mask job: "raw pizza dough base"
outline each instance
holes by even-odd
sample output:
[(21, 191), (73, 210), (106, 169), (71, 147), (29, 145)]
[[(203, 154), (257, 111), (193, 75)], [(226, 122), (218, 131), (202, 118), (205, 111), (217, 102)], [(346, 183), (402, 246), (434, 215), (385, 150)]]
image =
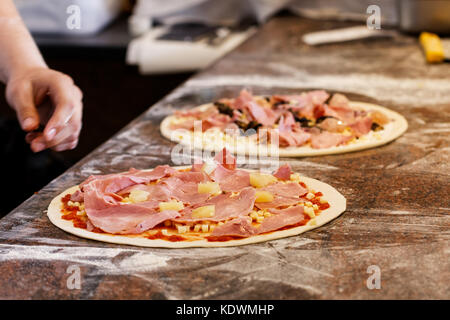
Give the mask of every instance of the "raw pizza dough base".
[[(322, 197), (328, 201), (330, 208), (322, 211), (319, 216), (314, 217), (316, 225), (311, 225), (309, 221), (306, 225), (280, 231), (275, 231), (270, 233), (258, 235), (247, 238), (232, 240), (224, 242), (220, 241), (211, 242), (206, 240), (201, 240), (181, 242), (174, 242), (158, 239), (149, 239), (137, 236), (128, 236), (96, 233), (80, 228), (74, 227), (72, 221), (62, 219), (61, 206), (61, 200), (65, 195), (70, 194), (78, 190), (78, 186), (74, 186), (66, 190), (53, 199), (48, 207), (47, 216), (54, 225), (67, 232), (80, 237), (109, 243), (122, 244), (145, 247), (176, 248), (205, 247), (225, 247), (245, 245), (294, 236), (319, 227), (327, 223), (341, 215), (346, 209), (346, 198), (334, 188), (329, 185), (318, 180), (301, 176), (300, 178), (309, 188), (322, 193)], [(255, 170), (246, 170), (249, 171), (257, 171)], [(185, 167), (177, 167), (180, 169)]]
[[(380, 139), (376, 139), (372, 130), (365, 138), (357, 140), (355, 143), (322, 149), (314, 149), (309, 146), (293, 147), (278, 148), (274, 151), (269, 150), (269, 154), (261, 154), (265, 156), (298, 157), (307, 156), (315, 156), (344, 153), (362, 150), (372, 148), (389, 143), (403, 134), (408, 129), (408, 124), (405, 118), (400, 114), (385, 107), (364, 102), (350, 101), (349, 106), (366, 110), (378, 110), (388, 116), (391, 122), (386, 125), (384, 130), (379, 131)], [(232, 143), (228, 143), (222, 139), (221, 132), (211, 130), (211, 137), (203, 138), (203, 143), (194, 144), (194, 135), (192, 131), (184, 130), (174, 130), (170, 128), (170, 124), (176, 117), (172, 115), (166, 117), (162, 122), (160, 126), (161, 135), (170, 140), (187, 146), (192, 149), (197, 148), (197, 144), (201, 144), (198, 149), (219, 152), (225, 147), (232, 153), (240, 155), (260, 156), (257, 143), (251, 143), (246, 146)], [(213, 105), (209, 103), (194, 108), (191, 110), (203, 110)], [(175, 131), (181, 134), (174, 134)], [(273, 149), (277, 148), (273, 145)]]

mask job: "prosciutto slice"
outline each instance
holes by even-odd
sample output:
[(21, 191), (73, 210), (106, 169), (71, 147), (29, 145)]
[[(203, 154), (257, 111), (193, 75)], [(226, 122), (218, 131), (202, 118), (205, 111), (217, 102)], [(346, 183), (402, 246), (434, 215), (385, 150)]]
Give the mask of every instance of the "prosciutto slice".
[(322, 129), (331, 132), (342, 132), (345, 128), (345, 126), (342, 121), (336, 118), (329, 117), (331, 118), (327, 118), (321, 122), (320, 123), (318, 126)]
[(213, 173), (213, 177), (214, 181), (218, 182), (220, 187), (222, 191), (229, 192), (237, 192), (242, 190), (242, 189), (250, 186), (250, 175), (247, 171), (241, 170), (229, 170), (220, 165), (219, 164)]
[(373, 121), (372, 118), (368, 117), (363, 117), (365, 118), (359, 118), (353, 123), (349, 125), (352, 129), (356, 137), (360, 137), (370, 132)]
[(198, 193), (198, 181), (186, 181), (176, 176), (171, 176), (171, 177), (161, 180), (160, 183), (161, 184), (168, 189), (170, 197), (182, 202), (190, 204), (196, 204), (201, 203), (207, 200), (210, 194), (202, 194)]
[(121, 203), (121, 197), (115, 193), (129, 186), (135, 182), (128, 177), (119, 175), (106, 178), (93, 180), (84, 187), (84, 201), (86, 213), (90, 221), (94, 226), (99, 228), (106, 232), (116, 234), (127, 234), (140, 233), (168, 219), (179, 216), (179, 212), (157, 212), (158, 201), (153, 200), (143, 202), (136, 204)]
[(274, 214), (264, 219), (262, 223), (257, 229), (257, 233), (260, 234), (275, 231), (280, 229), (286, 227), (294, 225), (299, 224), (305, 221), (305, 216), (303, 213), (303, 206), (294, 206), (289, 208), (280, 210), (275, 209), (271, 209), (268, 211)]
[(279, 121), (279, 125), (278, 128), (280, 132), (290, 132), (296, 125), (295, 119), (292, 113), (290, 112), (285, 112), (281, 117)]
[(355, 110), (349, 107), (348, 103), (348, 99), (344, 96), (340, 94), (335, 94), (330, 100), (328, 105), (324, 104), (323, 116), (331, 116), (342, 120), (345, 124), (349, 124), (355, 121)]
[(286, 107), (282, 105), (283, 110), (287, 108), (297, 113), (301, 116), (310, 119), (314, 118), (316, 110), (316, 108), (322, 106), (326, 101), (329, 97), (329, 95), (326, 91), (322, 90), (314, 90), (309, 92), (303, 93), (299, 95), (288, 95), (274, 96), (275, 100), (282, 101), (288, 103)]
[(237, 237), (248, 237), (257, 234), (262, 234), (275, 231), (287, 227), (295, 225), (300, 225), (306, 221), (302, 206), (294, 206), (289, 208), (280, 210), (273, 209), (269, 210), (273, 215), (265, 218), (260, 226), (256, 228), (251, 224), (251, 218), (247, 216), (242, 216), (231, 220), (220, 226), (217, 226), (210, 235), (212, 237), (222, 237), (226, 236)]
[(281, 166), (272, 174), (277, 178), (283, 180), (289, 180), (292, 172), (291, 168), (289, 164), (285, 164)]
[(257, 121), (259, 123), (266, 126), (270, 126), (274, 124), (277, 119), (277, 115), (272, 109), (266, 108), (260, 105), (254, 100), (252, 95), (246, 90), (242, 90), (239, 95), (235, 100), (233, 104), (234, 108), (240, 109), (245, 113), (251, 117), (251, 120)]
[(213, 237), (229, 236), (236, 237), (248, 237), (256, 233), (255, 228), (251, 225), (252, 219), (248, 216), (242, 216), (231, 220), (220, 226), (217, 226), (213, 231), (210, 236)]
[(250, 176), (247, 171), (241, 170), (236, 169), (236, 158), (224, 148), (223, 150), (216, 155), (214, 159), (217, 163), (217, 167), (214, 170), (212, 174), (212, 179), (220, 185), (222, 191), (229, 192), (237, 192), (242, 190), (242, 189), (250, 186)]
[(288, 132), (280, 132), (279, 139), (280, 137), (280, 146), (301, 146), (305, 144), (306, 142), (310, 140), (311, 136), (311, 134), (299, 128), (294, 128), (292, 131)]
[(136, 190), (141, 190), (149, 193), (148, 199), (156, 200), (161, 201), (169, 201), (171, 198), (170, 190), (168, 187), (161, 183), (157, 184), (152, 184), (148, 185), (144, 184), (139, 184), (133, 185), (118, 192), (118, 195), (122, 196), (122, 197), (130, 193), (131, 191)]
[(270, 185), (261, 189), (261, 190), (271, 192), (274, 196), (274, 200), (270, 202), (255, 203), (255, 206), (261, 209), (266, 209), (275, 208), (283, 206), (287, 206), (296, 204), (303, 201), (299, 198), (307, 193), (307, 189), (300, 186), (297, 182), (283, 183), (278, 182)]
[[(207, 201), (188, 208), (182, 211), (182, 216), (174, 221), (186, 222), (191, 221), (223, 221), (241, 216), (245, 216), (249, 214), (253, 208), (255, 201), (255, 190), (250, 187), (244, 189), (236, 196), (232, 196), (231, 193), (227, 193), (221, 194), (212, 198)], [(192, 209), (203, 206), (207, 206), (208, 205), (215, 205), (215, 214), (213, 217), (205, 218), (196, 218), (192, 217)]]
[(219, 152), (215, 155), (214, 160), (220, 165), (229, 170), (234, 170), (236, 167), (236, 158), (225, 148), (223, 148), (223, 150)]
[(332, 133), (325, 131), (322, 132), (317, 134), (313, 134), (311, 138), (311, 147), (317, 149), (328, 148), (340, 145), (347, 142), (353, 138), (353, 136), (345, 136), (338, 133)]
[(102, 179), (112, 178), (121, 176), (129, 178), (133, 182), (137, 184), (140, 183), (148, 183), (170, 175), (176, 172), (176, 170), (167, 165), (158, 166), (154, 169), (150, 171), (143, 171), (132, 168), (127, 172), (117, 174), (99, 175), (93, 175), (88, 177), (85, 181), (80, 184), (80, 188), (83, 192), (84, 186), (95, 180)]

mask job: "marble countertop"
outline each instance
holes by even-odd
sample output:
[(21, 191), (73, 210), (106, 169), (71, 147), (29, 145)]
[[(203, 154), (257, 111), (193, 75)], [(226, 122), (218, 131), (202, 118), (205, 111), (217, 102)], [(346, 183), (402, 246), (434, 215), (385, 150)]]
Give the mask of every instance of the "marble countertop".
[[(301, 36), (305, 32), (350, 25), (344, 22), (324, 22), (281, 16), (270, 21), (252, 38), (215, 64), (186, 82), (73, 167), (30, 198), (0, 221), (0, 299), (33, 299), (450, 299), (449, 227), (450, 223), (450, 165), (450, 64), (430, 65), (426, 64), (416, 38), (404, 35), (388, 38), (310, 47), (302, 43)], [(353, 100), (373, 102), (386, 106), (404, 115), (409, 123), (408, 132), (393, 142), (378, 148), (347, 154), (282, 160), (290, 163), (294, 170), (332, 185), (348, 199), (347, 211), (337, 219), (322, 227), (294, 237), (240, 247), (179, 249), (144, 248), (103, 243), (79, 238), (66, 233), (50, 224), (45, 212), (51, 199), (68, 187), (79, 183), (92, 174), (119, 172), (132, 167), (141, 169), (171, 162), (171, 150), (174, 145), (160, 135), (158, 126), (163, 117), (176, 109), (190, 107), (222, 97), (236, 95), (244, 86), (260, 94), (286, 93), (313, 88), (344, 92)], [(380, 289), (370, 289), (367, 284), (375, 269), (380, 275)], [(78, 276), (80, 286), (73, 286), (73, 276)]]

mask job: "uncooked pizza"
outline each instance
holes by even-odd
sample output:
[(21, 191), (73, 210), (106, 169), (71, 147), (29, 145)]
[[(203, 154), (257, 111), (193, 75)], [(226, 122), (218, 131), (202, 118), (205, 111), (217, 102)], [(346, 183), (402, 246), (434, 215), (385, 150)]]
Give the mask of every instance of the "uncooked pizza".
[(323, 90), (315, 90), (292, 95), (253, 96), (248, 90), (242, 90), (237, 98), (227, 98), (186, 110), (179, 110), (164, 119), (161, 125), (161, 134), (171, 140), (196, 149), (219, 151), (225, 147), (235, 154), (258, 155), (264, 152), (270, 155), (293, 157), (341, 153), (371, 148), (385, 144), (395, 139), (407, 130), (407, 122), (404, 117), (392, 110), (378, 105), (362, 102), (350, 101), (345, 95), (338, 93), (332, 95)]
[(53, 224), (68, 232), (81, 237), (100, 241), (141, 246), (174, 248), (193, 247), (217, 247), (242, 245), (293, 236), (318, 227), (338, 217), (346, 209), (346, 200), (338, 191), (326, 183), (294, 173), (287, 163), (271, 173), (238, 168), (234, 157), (225, 149), (215, 155), (212, 161), (196, 161), (193, 165), (186, 167), (173, 167), (162, 165), (150, 170), (131, 169), (126, 172), (103, 175), (91, 176), (79, 185), (70, 188), (54, 198), (48, 209), (48, 217)]

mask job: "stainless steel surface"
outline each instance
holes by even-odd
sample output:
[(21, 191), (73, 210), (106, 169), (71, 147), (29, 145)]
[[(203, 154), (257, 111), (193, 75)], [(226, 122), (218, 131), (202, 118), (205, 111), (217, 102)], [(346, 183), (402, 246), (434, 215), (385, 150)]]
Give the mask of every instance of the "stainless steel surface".
[(420, 32), (424, 31), (440, 33), (450, 34), (450, 0), (399, 0), (399, 26), (402, 31), (411, 32)]

